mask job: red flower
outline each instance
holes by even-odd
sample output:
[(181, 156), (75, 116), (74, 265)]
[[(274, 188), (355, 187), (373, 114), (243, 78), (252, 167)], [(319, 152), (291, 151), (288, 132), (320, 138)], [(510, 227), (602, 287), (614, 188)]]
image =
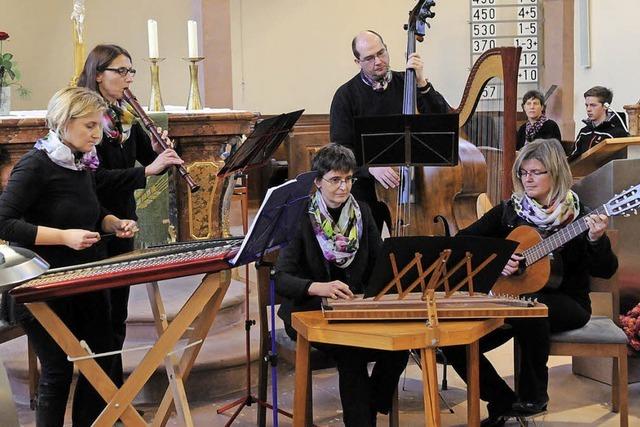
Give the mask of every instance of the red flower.
[(3, 41), (8, 39), (9, 38), (9, 34), (5, 32), (1, 31), (0, 32), (0, 41)]

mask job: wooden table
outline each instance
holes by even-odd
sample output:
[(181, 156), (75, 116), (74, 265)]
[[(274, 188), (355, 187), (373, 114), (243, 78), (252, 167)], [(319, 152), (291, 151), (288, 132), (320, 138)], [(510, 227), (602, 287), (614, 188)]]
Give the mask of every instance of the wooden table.
[(437, 387), (436, 354), (437, 347), (457, 345), (467, 345), (467, 378), (468, 426), (478, 426), (480, 421), (479, 378), (479, 339), (503, 325), (505, 319), (459, 320), (441, 321), (435, 328), (427, 327), (425, 321), (364, 322), (327, 322), (320, 311), (292, 313), (292, 326), (298, 333), (296, 355), (294, 405), (294, 427), (301, 427), (305, 425), (307, 383), (308, 379), (310, 342), (344, 345), (384, 350), (399, 350), (420, 349), (425, 420), (425, 426), (440, 426), (439, 396)]

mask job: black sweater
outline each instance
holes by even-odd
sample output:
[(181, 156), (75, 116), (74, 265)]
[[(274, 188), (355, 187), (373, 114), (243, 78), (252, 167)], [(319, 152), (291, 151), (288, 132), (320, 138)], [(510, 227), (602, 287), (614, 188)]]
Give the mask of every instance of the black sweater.
[(352, 263), (347, 267), (341, 270), (341, 277), (335, 277), (334, 269), (330, 268), (329, 262), (325, 260), (321, 249), (316, 239), (306, 207), (296, 234), (286, 247), (281, 251), (276, 264), (276, 273), (275, 280), (276, 292), (285, 299), (278, 313), (289, 328), (291, 323), (291, 313), (298, 311), (319, 310), (321, 303), (321, 298), (308, 296), (308, 288), (313, 281), (324, 282), (335, 280), (343, 280), (354, 293), (364, 293), (372, 270), (382, 243), (378, 230), (373, 220), (370, 209), (365, 203), (359, 202), (362, 214), (363, 226), (363, 234), (360, 240), (359, 248)]
[(524, 146), (526, 142), (530, 142), (536, 139), (556, 139), (561, 142), (562, 141), (560, 129), (555, 121), (548, 119), (542, 126), (538, 132), (532, 138), (526, 139), (526, 122), (518, 129), (517, 136), (517, 141), (516, 150), (520, 150)]
[(106, 212), (101, 208), (96, 195), (94, 177), (90, 171), (76, 171), (64, 168), (52, 162), (44, 151), (33, 149), (20, 159), (13, 169), (6, 189), (0, 196), (0, 238), (34, 251), (47, 261), (53, 268), (83, 263), (97, 260), (100, 256), (96, 245), (83, 250), (75, 250), (63, 245), (35, 245), (37, 226), (44, 226), (62, 229), (83, 229), (91, 231), (98, 231)]
[[(335, 142), (353, 149), (355, 135), (353, 119), (359, 116), (369, 116), (401, 114), (403, 109), (404, 81), (405, 73), (393, 71), (391, 80), (386, 90), (378, 92), (374, 91), (370, 86), (363, 82), (359, 73), (339, 88), (334, 95), (330, 110), (330, 136), (331, 142)], [(449, 111), (450, 107), (440, 93), (429, 83), (427, 92), (417, 90), (417, 101), (418, 111), (422, 113), (443, 113)]]
[[(370, 86), (363, 82), (360, 73), (338, 88), (333, 98), (330, 110), (330, 140), (353, 150), (355, 134), (354, 125), (354, 118), (360, 116), (371, 116), (401, 114), (403, 109), (404, 85), (405, 72), (393, 72), (391, 81), (385, 91), (375, 92)], [(429, 83), (426, 90), (417, 90), (417, 103), (418, 111), (422, 113), (444, 113), (449, 111), (450, 107), (441, 94)], [(372, 204), (376, 199), (375, 193), (374, 180), (369, 173), (367, 167), (360, 167), (354, 175), (360, 179), (354, 185), (352, 192), (358, 199)]]
[(152, 149), (149, 136), (145, 132), (140, 124), (136, 122), (132, 127), (130, 137), (122, 144), (103, 135), (103, 141), (96, 147), (101, 164), (96, 172), (97, 191), (100, 202), (104, 207), (118, 217), (124, 219), (137, 219), (134, 190), (146, 187), (146, 180), (144, 167), (135, 167), (136, 160), (145, 167), (154, 161), (157, 155)]
[[(586, 309), (590, 310), (589, 288), (590, 284), (589, 276), (608, 278), (614, 274), (618, 266), (617, 256), (612, 252), (610, 241), (606, 235), (597, 241), (590, 243), (587, 238), (587, 231), (568, 242), (555, 252), (561, 255), (563, 270), (562, 280), (558, 289), (552, 291), (544, 289), (540, 292), (562, 292), (573, 298)], [(473, 235), (491, 237), (504, 238), (516, 227), (520, 225), (530, 225), (516, 214), (511, 199), (494, 207), (481, 218), (470, 226), (460, 231), (457, 235)], [(580, 209), (580, 217), (585, 216), (586, 208), (581, 204)]]

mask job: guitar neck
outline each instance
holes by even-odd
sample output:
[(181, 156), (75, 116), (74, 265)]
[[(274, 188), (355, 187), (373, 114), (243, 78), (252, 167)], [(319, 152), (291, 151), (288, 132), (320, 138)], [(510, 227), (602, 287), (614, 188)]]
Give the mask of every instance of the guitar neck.
[[(524, 251), (523, 254), (526, 259), (526, 265), (528, 266), (534, 263), (574, 238), (581, 234), (589, 228), (585, 220), (585, 217), (581, 217), (559, 231), (544, 239), (539, 243)], [(604, 204), (592, 212), (592, 214), (606, 214), (604, 207)]]

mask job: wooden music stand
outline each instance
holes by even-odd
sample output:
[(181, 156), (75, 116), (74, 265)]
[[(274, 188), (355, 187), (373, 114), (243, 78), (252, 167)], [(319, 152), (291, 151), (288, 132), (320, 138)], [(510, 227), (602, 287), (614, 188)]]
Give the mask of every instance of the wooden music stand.
[[(424, 300), (428, 289), (436, 290), (443, 285), (447, 298), (467, 284), (470, 296), (476, 289), (482, 292), (488, 292), (494, 284), (502, 269), (517, 246), (516, 242), (503, 239), (495, 239), (467, 236), (445, 237), (399, 237), (389, 238), (384, 241), (380, 258), (382, 262), (377, 262), (365, 294), (371, 296), (375, 295), (374, 300), (378, 300), (395, 287), (399, 300), (403, 299), (420, 284)], [(425, 281), (428, 275), (432, 275), (427, 284)], [(404, 265), (400, 272), (397, 265)], [(456, 284), (451, 286), (450, 281)]]
[[(461, 236), (457, 237), (398, 237), (385, 240), (382, 251), (384, 255), (374, 268), (369, 285), (364, 296), (359, 296), (351, 300), (337, 300), (323, 299), (324, 317), (329, 320), (428, 319), (432, 316), (428, 304), (430, 292), (436, 295), (435, 309), (438, 317), (448, 319), (526, 317), (547, 316), (547, 307), (535, 301), (506, 296), (487, 295), (518, 243), (507, 240)], [(421, 292), (413, 292), (419, 285)], [(460, 292), (466, 286), (467, 292)], [(439, 288), (444, 290), (436, 293)]]
[[(206, 276), (172, 321), (168, 322), (156, 282), (147, 286), (158, 335), (158, 340), (148, 351), (143, 359), (119, 389), (97, 363), (93, 355), (84, 343), (80, 342), (77, 338), (45, 301), (31, 302), (25, 304), (38, 321), (74, 363), (100, 395), (107, 403), (105, 409), (95, 421), (93, 427), (111, 427), (120, 418), (126, 426), (148, 426), (145, 421), (132, 405), (133, 400), (157, 368), (164, 360), (169, 378), (169, 386), (165, 393), (152, 424), (160, 426), (167, 423), (173, 403), (181, 419), (182, 425), (193, 426), (190, 412), (184, 388), (184, 384), (220, 307), (230, 280), (218, 276), (230, 274), (228, 270), (223, 270), (216, 275), (210, 274)], [(179, 360), (175, 355), (174, 347), (181, 338), (188, 335), (188, 342)], [(185, 334), (192, 325), (193, 329), (189, 334)]]
[[(427, 293), (435, 290), (444, 284), (445, 294), (445, 298), (448, 298), (466, 284), (468, 287), (470, 296), (474, 296), (473, 281), (473, 277), (497, 257), (497, 253), (492, 253), (485, 259), (474, 270), (471, 261), (472, 255), (469, 251), (465, 252), (465, 256), (448, 272), (446, 265), (451, 255), (451, 249), (446, 249), (441, 252), (439, 257), (424, 271), (421, 261), (423, 256), (419, 253), (415, 253), (414, 258), (399, 272), (397, 268), (396, 261), (394, 252), (389, 254), (391, 264), (394, 277), (374, 298), (374, 302), (380, 300), (394, 285), (398, 295), (397, 300), (403, 300), (420, 283), (422, 291), (422, 299), (427, 301)], [(418, 276), (407, 288), (403, 289), (401, 282), (402, 277), (414, 267), (415, 265), (418, 271)], [(466, 266), (467, 275), (452, 288), (450, 287), (449, 278), (457, 272), (462, 266)], [(425, 278), (431, 274), (428, 284), (425, 284)]]
[(636, 136), (631, 137), (615, 138), (606, 139), (595, 145), (578, 157), (570, 162), (571, 171), (574, 178), (586, 176), (612, 160), (622, 158), (625, 148), (633, 146), (640, 145), (640, 137)]

